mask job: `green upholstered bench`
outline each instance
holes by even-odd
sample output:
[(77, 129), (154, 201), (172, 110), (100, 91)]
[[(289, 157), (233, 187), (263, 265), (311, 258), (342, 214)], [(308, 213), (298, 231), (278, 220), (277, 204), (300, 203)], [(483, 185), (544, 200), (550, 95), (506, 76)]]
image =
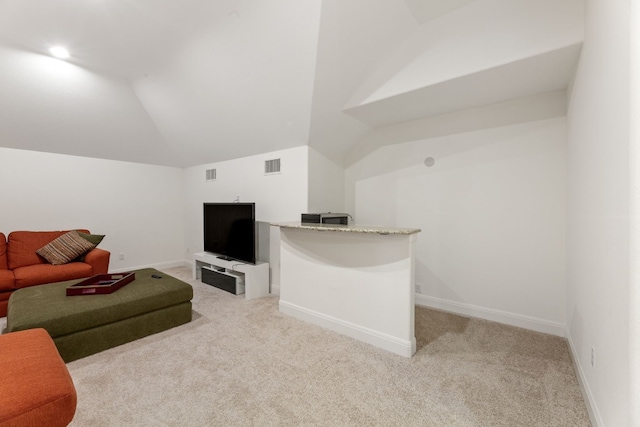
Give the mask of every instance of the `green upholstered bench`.
[[(135, 280), (111, 294), (97, 295), (66, 296), (66, 287), (81, 281), (75, 280), (20, 289), (14, 292), (9, 299), (7, 318), (7, 332), (38, 328), (45, 328), (53, 339), (60, 354), (66, 363), (191, 321), (193, 290), (189, 284), (153, 269), (135, 270)], [(152, 275), (157, 275), (162, 277), (153, 279)]]

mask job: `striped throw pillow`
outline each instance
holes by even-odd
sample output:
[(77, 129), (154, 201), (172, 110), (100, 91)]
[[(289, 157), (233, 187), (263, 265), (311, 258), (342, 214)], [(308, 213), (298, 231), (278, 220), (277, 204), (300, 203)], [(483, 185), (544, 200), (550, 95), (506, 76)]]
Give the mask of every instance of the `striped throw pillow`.
[(70, 231), (60, 236), (51, 242), (36, 251), (36, 253), (44, 258), (50, 263), (54, 265), (60, 265), (65, 264), (77, 258), (97, 246), (79, 235), (77, 231)]

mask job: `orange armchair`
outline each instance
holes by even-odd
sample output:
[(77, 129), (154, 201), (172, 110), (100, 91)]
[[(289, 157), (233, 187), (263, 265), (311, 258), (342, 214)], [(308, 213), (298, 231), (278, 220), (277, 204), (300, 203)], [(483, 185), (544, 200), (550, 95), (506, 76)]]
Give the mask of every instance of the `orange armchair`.
[(52, 339), (45, 329), (32, 329), (0, 335), (0, 364), (3, 368), (0, 377), (0, 427), (19, 427), (36, 426), (63, 427), (68, 425), (74, 417), (77, 403), (77, 394), (71, 377)]

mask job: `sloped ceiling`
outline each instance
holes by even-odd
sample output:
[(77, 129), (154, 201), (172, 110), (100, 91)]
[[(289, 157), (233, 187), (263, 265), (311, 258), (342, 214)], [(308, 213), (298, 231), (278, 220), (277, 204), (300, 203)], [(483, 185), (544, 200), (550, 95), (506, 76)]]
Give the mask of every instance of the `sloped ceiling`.
[[(320, 13), (320, 1), (304, 2), (293, 0), (127, 0), (117, 1), (95, 0), (1, 0), (0, 5), (0, 140), (1, 146), (173, 166), (190, 166), (307, 144)], [(67, 46), (73, 56), (66, 62), (50, 58), (48, 48), (55, 43)]]
[[(0, 0), (0, 146), (180, 167), (204, 164), (303, 145), (312, 147), (341, 164), (351, 149), (375, 130), (405, 122), (566, 88), (572, 77), (582, 41), (582, 0), (261, 0), (115, 0)], [(68, 47), (72, 56), (67, 62), (51, 58), (46, 50), (57, 43)]]
[(418, 23), (423, 24), (469, 4), (476, 0), (433, 0), (429, 1), (419, 0), (405, 0), (408, 7), (414, 15)]
[(400, 2), (385, 0), (326, 0), (322, 2), (321, 24), (317, 50), (309, 141), (309, 145), (326, 156), (340, 163), (346, 151), (370, 130), (370, 126), (354, 117), (343, 113), (343, 109), (358, 87), (369, 77), (372, 71), (385, 62), (398, 46), (418, 29), (418, 25), (409, 10)]
[(580, 0), (544, 0), (536, 1), (500, 0), (482, 1), (478, 0), (424, 25), (395, 50), (392, 56), (363, 83), (345, 107), (345, 112), (374, 127), (379, 127), (462, 110), (565, 89), (572, 77), (579, 57), (583, 38), (583, 19)]

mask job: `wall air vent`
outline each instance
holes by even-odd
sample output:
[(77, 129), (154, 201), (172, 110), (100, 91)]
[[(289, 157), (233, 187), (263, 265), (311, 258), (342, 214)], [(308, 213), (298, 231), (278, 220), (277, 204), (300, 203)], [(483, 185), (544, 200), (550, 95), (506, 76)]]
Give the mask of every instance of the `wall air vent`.
[(281, 159), (277, 158), (279, 159), (266, 160), (265, 163), (265, 174), (271, 174), (280, 173), (281, 169)]
[(216, 179), (216, 169), (207, 169), (206, 172), (206, 181), (215, 181)]

